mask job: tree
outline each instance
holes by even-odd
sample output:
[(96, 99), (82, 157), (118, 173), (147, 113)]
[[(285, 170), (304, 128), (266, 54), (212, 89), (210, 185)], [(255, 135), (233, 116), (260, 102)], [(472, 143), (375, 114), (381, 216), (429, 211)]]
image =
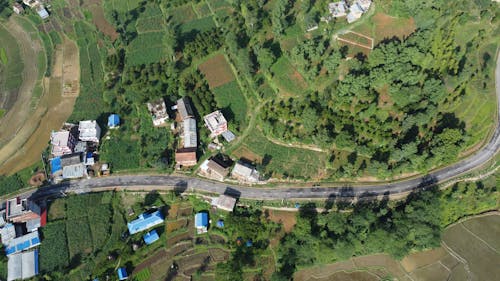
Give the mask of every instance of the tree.
[(267, 71), (269, 71), (270, 67), (273, 65), (276, 60), (276, 58), (273, 52), (267, 48), (261, 47), (263, 48), (257, 48), (256, 54), (258, 62), (261, 68)]

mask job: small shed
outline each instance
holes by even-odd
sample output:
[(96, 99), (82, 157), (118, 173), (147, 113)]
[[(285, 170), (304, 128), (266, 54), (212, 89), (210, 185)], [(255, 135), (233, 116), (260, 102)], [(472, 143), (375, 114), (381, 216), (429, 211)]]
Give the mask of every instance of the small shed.
[(113, 128), (117, 128), (120, 124), (120, 120), (119, 115), (115, 114), (111, 114), (108, 118), (108, 126), (110, 129)]
[(222, 220), (218, 220), (216, 224), (217, 227), (220, 228), (224, 228), (224, 221)]
[(148, 245), (149, 245), (155, 242), (159, 239), (159, 236), (156, 230), (153, 230), (147, 233), (143, 236), (144, 242)]
[(117, 271), (118, 275), (120, 281), (123, 280), (124, 280), (128, 279), (128, 275), (125, 268), (123, 267), (119, 267)]
[(209, 225), (208, 217), (208, 213), (204, 212), (200, 212), (195, 215), (195, 226), (198, 234), (205, 233), (208, 231), (208, 223)]
[(54, 174), (58, 172), (58, 171), (62, 171), (61, 157), (56, 157), (51, 160), (51, 173)]
[(246, 247), (252, 247), (253, 245), (253, 244), (252, 240), (247, 240), (246, 243)]

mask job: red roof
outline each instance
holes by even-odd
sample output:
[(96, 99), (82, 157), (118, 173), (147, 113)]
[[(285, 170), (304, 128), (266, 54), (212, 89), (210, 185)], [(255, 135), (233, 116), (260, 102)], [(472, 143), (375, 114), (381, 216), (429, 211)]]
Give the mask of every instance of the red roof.
[(40, 223), (41, 227), (44, 227), (46, 225), (47, 219), (47, 209), (45, 208), (43, 208), (41, 214)]

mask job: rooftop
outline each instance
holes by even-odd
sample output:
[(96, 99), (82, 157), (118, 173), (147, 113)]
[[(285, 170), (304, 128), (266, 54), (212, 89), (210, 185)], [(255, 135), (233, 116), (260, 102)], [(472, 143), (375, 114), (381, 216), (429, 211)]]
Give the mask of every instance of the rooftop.
[(8, 242), (5, 249), (6, 255), (11, 255), (15, 253), (23, 251), (31, 248), (40, 245), (40, 240), (37, 229), (36, 231), (27, 234), (13, 239)]
[(181, 120), (183, 120), (187, 118), (191, 118), (194, 117), (194, 113), (188, 98), (184, 97), (177, 101), (177, 109), (181, 117)]
[(79, 124), (79, 139), (83, 141), (89, 141), (98, 142), (100, 137), (101, 130), (99, 126), (95, 120), (87, 120), (85, 121), (80, 121)]
[(111, 114), (108, 118), (108, 127), (113, 128), (117, 127), (120, 123), (120, 120), (119, 115), (115, 114)]
[(150, 102), (147, 103), (147, 105), (148, 109), (153, 116), (153, 119), (162, 119), (167, 118), (168, 120), (168, 115), (166, 105), (162, 97), (160, 99)]
[(197, 141), (196, 124), (196, 120), (193, 118), (185, 118), (183, 122), (183, 133), (184, 147), (187, 148), (197, 147)]
[(249, 165), (238, 162), (234, 167), (232, 171), (232, 175), (241, 179), (243, 179), (250, 182), (255, 182), (259, 181), (259, 174), (257, 170)]
[(236, 199), (232, 197), (225, 195), (220, 195), (219, 197), (213, 198), (212, 203), (212, 205), (216, 206), (217, 208), (231, 212), (234, 208), (236, 204)]
[(8, 281), (20, 279), (27, 279), (32, 277), (38, 274), (38, 250), (26, 252), (10, 255), (8, 261), (8, 275), (7, 279)]
[(218, 110), (204, 116), (204, 120), (207, 127), (212, 133), (217, 135), (227, 130), (227, 122), (222, 113)]
[(120, 267), (119, 269), (118, 267), (117, 273), (120, 281), (122, 280), (126, 280), (128, 277), (128, 275), (125, 268), (124, 267)]
[(144, 213), (140, 215), (139, 215), (138, 219), (132, 221), (127, 224), (128, 229), (130, 234), (135, 234), (135, 233), (143, 231), (159, 224), (163, 223), (164, 219), (164, 218), (160, 211), (155, 211), (155, 212), (148, 214), (149, 213)]
[(176, 151), (175, 155), (175, 159), (178, 164), (187, 166), (190, 165), (195, 166), (197, 161), (196, 156), (196, 148), (181, 148)]
[(204, 212), (200, 212), (195, 215), (195, 227), (199, 228), (200, 227), (205, 227), (205, 229), (208, 225), (208, 213)]
[(148, 245), (152, 244), (153, 243), (159, 239), (159, 236), (156, 230), (153, 230), (147, 233), (143, 236), (144, 242)]

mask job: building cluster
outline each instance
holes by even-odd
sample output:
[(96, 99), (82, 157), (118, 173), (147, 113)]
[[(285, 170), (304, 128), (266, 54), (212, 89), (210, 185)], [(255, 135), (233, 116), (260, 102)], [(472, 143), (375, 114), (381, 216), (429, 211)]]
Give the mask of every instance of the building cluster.
[[(97, 168), (101, 174), (106, 174), (108, 169), (107, 164), (102, 167), (97, 167), (98, 150), (101, 134), (101, 129), (96, 120), (87, 120), (85, 121), (80, 121), (78, 125), (66, 123), (61, 130), (52, 132), (50, 137), (52, 158), (50, 159), (52, 180), (56, 182), (66, 179), (71, 179), (87, 177), (95, 174)], [(119, 122), (119, 118), (115, 117), (110, 118), (108, 125), (111, 124), (115, 127), (118, 125), (115, 121)]]
[(18, 197), (6, 200), (5, 207), (0, 212), (0, 229), (1, 241), (4, 247), (6, 255), (8, 259), (8, 273), (7, 280), (28, 279), (38, 274), (38, 250), (36, 249), (41, 243), (38, 229), (46, 224), (46, 210), (41, 208), (38, 204), (30, 200)]
[(212, 158), (205, 160), (200, 166), (199, 170), (199, 174), (205, 177), (215, 180), (220, 181), (224, 181), (226, 177), (230, 175), (234, 179), (240, 182), (247, 183), (257, 183), (261, 180), (260, 175), (256, 168), (249, 164), (241, 161), (238, 161), (233, 167), (231, 171), (229, 170), (232, 164), (212, 157)]
[(362, 15), (368, 11), (372, 3), (372, 0), (353, 0), (350, 4), (346, 1), (342, 0), (342, 1), (330, 3), (328, 5), (328, 9), (330, 13), (329, 17), (327, 21), (332, 18), (346, 17), (348, 23), (351, 23), (359, 19)]
[(21, 4), (21, 2), (14, 2), (12, 8), (15, 13), (19, 15), (23, 13), (25, 11), (24, 7), (28, 7), (36, 11), (37, 14), (43, 19), (49, 18), (49, 14), (44, 5), (42, 0), (23, 0)]

